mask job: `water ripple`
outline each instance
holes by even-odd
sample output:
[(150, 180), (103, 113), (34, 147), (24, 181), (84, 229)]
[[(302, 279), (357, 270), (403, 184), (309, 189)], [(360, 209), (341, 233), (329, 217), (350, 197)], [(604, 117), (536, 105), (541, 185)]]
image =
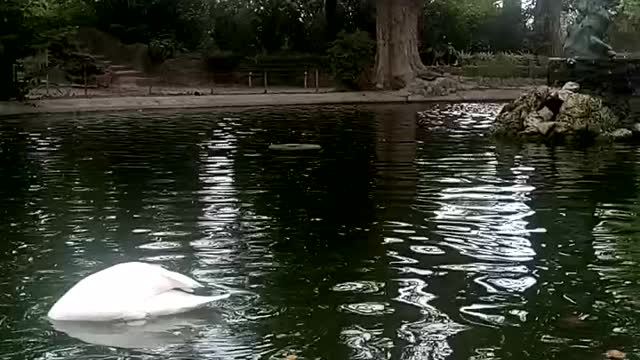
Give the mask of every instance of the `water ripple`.
[[(501, 104), (402, 105), (398, 106), (326, 106), (314, 108), (238, 109), (227, 113), (196, 111), (114, 113), (5, 118), (0, 124), (0, 238), (0, 269), (5, 275), (0, 281), (0, 358), (69, 359), (227, 359), (285, 359), (289, 354), (301, 359), (536, 359), (540, 357), (591, 360), (602, 356), (603, 349), (616, 348), (631, 354), (640, 352), (636, 339), (640, 336), (637, 238), (639, 150), (630, 145), (582, 149), (534, 144), (514, 145), (493, 141), (485, 135)], [(155, 262), (194, 277), (215, 293), (228, 290), (232, 297), (203, 311), (171, 319), (174, 323), (118, 328), (56, 328), (43, 317), (49, 307), (71, 284), (99, 268), (130, 259)], [(268, 150), (270, 143), (318, 143), (323, 149), (317, 152), (277, 154)], [(416, 111), (424, 111), (425, 128), (416, 128)]]
[(368, 302), (364, 303), (344, 304), (340, 306), (340, 310), (351, 313), (359, 315), (372, 316), (381, 316), (387, 314), (392, 314), (395, 310), (391, 308), (389, 303), (377, 302)]
[(349, 292), (366, 294), (379, 293), (384, 290), (385, 284), (380, 282), (366, 281), (355, 281), (353, 282), (347, 282), (335, 285), (332, 289), (333, 291), (342, 292)]

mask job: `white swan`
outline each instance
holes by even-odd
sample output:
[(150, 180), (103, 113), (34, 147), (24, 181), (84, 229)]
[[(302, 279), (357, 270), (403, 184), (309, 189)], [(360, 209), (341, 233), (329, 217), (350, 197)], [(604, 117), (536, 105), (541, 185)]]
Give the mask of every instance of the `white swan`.
[(181, 313), (201, 307), (211, 302), (228, 298), (229, 294), (214, 296), (199, 296), (191, 294), (194, 289), (204, 287), (196, 281), (184, 275), (167, 270), (160, 266), (138, 262), (120, 263), (88, 276), (77, 283), (54, 304), (47, 315), (53, 321), (131, 321), (154, 317)]

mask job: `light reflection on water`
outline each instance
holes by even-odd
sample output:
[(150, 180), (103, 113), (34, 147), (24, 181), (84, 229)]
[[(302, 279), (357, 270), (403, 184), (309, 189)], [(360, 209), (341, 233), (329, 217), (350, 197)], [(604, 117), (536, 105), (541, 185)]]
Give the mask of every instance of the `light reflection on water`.
[[(406, 106), (297, 108), (240, 110), (230, 114), (193, 112), (95, 114), (5, 119), (0, 125), (0, 170), (3, 176), (0, 198), (1, 271), (6, 275), (0, 282), (0, 358), (75, 359), (95, 358), (178, 359), (282, 359), (293, 353), (300, 359), (597, 359), (608, 348), (637, 351), (635, 340), (640, 333), (635, 239), (638, 232), (636, 150), (624, 145), (606, 149), (576, 149), (495, 143), (484, 135), (501, 105), (493, 104), (432, 105), (425, 114), (429, 129), (416, 128), (415, 113), (425, 107)], [(103, 266), (127, 260), (157, 262), (212, 286), (232, 291), (232, 297), (210, 310), (129, 327), (80, 324), (51, 324), (42, 316), (68, 285)], [(270, 143), (319, 143), (323, 150), (286, 154), (268, 150)]]

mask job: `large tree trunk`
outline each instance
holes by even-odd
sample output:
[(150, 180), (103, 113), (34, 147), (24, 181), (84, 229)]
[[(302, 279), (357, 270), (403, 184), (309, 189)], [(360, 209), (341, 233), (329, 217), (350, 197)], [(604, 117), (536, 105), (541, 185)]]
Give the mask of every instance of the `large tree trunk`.
[(14, 81), (13, 63), (7, 59), (0, 59), (0, 84), (3, 84), (0, 87), (0, 100), (8, 100), (16, 95), (16, 85)]
[(420, 75), (427, 72), (419, 56), (418, 20), (422, 13), (422, 0), (377, 0), (377, 51), (375, 71), (375, 83), (378, 88), (393, 89), (403, 88), (414, 80)]
[(337, 0), (325, 0), (325, 17), (327, 25), (327, 40), (331, 41), (335, 40), (338, 32), (339, 27), (338, 20), (337, 4)]
[(535, 11), (535, 28), (537, 33), (541, 34), (544, 44), (544, 51), (547, 55), (554, 56), (562, 56), (563, 50), (563, 38), (561, 28), (561, 19), (563, 4), (563, 0), (537, 0)]

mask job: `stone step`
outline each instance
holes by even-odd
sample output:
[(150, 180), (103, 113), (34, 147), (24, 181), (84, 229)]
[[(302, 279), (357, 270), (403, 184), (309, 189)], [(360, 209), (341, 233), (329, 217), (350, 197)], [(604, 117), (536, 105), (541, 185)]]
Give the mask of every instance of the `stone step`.
[(81, 48), (77, 50), (79, 51), (73, 52), (77, 55), (78, 55), (86, 57), (90, 57), (96, 60), (101, 60), (106, 59), (106, 56), (100, 54), (96, 54), (91, 51), (91, 50), (85, 48)]
[(137, 70), (116, 70), (118, 71), (113, 71), (113, 75), (115, 76), (122, 77), (138, 76), (143, 74), (143, 73)]
[(144, 80), (153, 79), (153, 77), (144, 76), (144, 74), (140, 74), (136, 76), (124, 76), (116, 77), (118, 80), (123, 81), (137, 81)]
[(137, 76), (131, 76), (129, 77), (115, 78), (111, 81), (115, 84), (127, 84), (132, 85), (134, 84), (140, 86), (149, 86), (147, 85), (156, 83), (155, 79), (151, 77)]
[(112, 71), (124, 71), (133, 70), (131, 66), (119, 64), (111, 64), (110, 67)]

